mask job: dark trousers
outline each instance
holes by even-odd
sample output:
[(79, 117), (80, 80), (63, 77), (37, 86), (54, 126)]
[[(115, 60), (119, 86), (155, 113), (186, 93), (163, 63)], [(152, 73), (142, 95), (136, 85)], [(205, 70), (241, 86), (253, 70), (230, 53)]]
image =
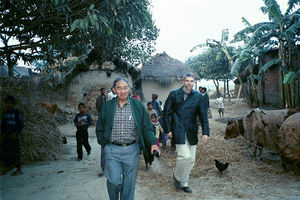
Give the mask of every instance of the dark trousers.
[(105, 156), (104, 149), (105, 148), (101, 147), (101, 159), (100, 164), (103, 171), (105, 168)]
[(15, 133), (8, 136), (6, 135), (2, 136), (2, 159), (7, 167), (11, 166), (12, 164), (16, 166), (15, 167), (19, 168), (21, 167), (21, 163), (20, 142), (20, 137), (19, 135)]
[(88, 141), (88, 131), (77, 130), (76, 135), (77, 147), (77, 151), (78, 159), (82, 159), (83, 157), (82, 147), (83, 145), (88, 154), (90, 153), (91, 149), (91, 148)]

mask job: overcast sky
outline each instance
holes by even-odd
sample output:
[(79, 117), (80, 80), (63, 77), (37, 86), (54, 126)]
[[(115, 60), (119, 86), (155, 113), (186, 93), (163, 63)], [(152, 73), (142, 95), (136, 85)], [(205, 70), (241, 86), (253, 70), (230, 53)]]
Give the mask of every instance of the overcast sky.
[[(153, 17), (157, 26), (160, 30), (156, 45), (156, 53), (160, 53), (164, 51), (172, 57), (184, 62), (191, 55), (190, 50), (196, 45), (204, 42), (208, 39), (215, 39), (219, 41), (221, 40), (222, 29), (229, 29), (229, 39), (232, 39), (233, 35), (245, 27), (241, 20), (243, 16), (252, 24), (268, 21), (268, 17), (262, 14), (260, 7), (264, 6), (263, 0), (183, 0), (151, 0)], [(288, 0), (277, 0), (277, 1), (283, 14), (286, 10)]]

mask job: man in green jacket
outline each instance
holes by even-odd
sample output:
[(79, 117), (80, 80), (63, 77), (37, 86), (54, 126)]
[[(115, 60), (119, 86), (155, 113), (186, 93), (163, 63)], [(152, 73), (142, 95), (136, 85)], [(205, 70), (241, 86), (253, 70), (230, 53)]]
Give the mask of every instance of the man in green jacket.
[(151, 148), (151, 153), (155, 153), (155, 150), (160, 155), (160, 150), (156, 144), (156, 140), (150, 119), (143, 105), (137, 100), (129, 97), (130, 87), (129, 81), (125, 78), (119, 77), (113, 82), (113, 90), (118, 97), (104, 103), (98, 117), (96, 128), (97, 141), (104, 149), (106, 161), (105, 168), (105, 175), (107, 179), (107, 188), (110, 200), (134, 200), (134, 195), (139, 154), (140, 149), (145, 150), (145, 142), (147, 142)]

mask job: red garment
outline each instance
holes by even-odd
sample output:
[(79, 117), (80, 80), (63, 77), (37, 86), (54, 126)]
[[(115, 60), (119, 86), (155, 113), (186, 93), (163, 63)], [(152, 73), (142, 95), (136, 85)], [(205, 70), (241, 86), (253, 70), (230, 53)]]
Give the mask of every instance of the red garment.
[(132, 96), (132, 98), (134, 98), (138, 100), (139, 101), (141, 101), (141, 98), (138, 96)]

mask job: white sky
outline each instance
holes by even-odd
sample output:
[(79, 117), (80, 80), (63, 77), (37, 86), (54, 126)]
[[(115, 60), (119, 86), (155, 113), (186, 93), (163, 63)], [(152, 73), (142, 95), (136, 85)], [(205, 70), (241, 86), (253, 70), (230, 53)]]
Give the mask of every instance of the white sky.
[[(234, 34), (241, 30), (245, 27), (241, 20), (244, 16), (252, 25), (261, 22), (268, 21), (268, 17), (261, 12), (260, 7), (264, 6), (263, 0), (183, 0), (151, 0), (152, 4), (152, 12), (155, 23), (160, 30), (156, 45), (156, 53), (160, 53), (164, 51), (170, 56), (183, 62), (191, 55), (190, 51), (195, 45), (203, 43), (208, 39), (215, 39), (221, 41), (222, 29), (227, 28), (229, 31), (229, 40), (231, 40)], [(286, 10), (288, 0), (277, 0), (277, 1), (283, 14)]]

